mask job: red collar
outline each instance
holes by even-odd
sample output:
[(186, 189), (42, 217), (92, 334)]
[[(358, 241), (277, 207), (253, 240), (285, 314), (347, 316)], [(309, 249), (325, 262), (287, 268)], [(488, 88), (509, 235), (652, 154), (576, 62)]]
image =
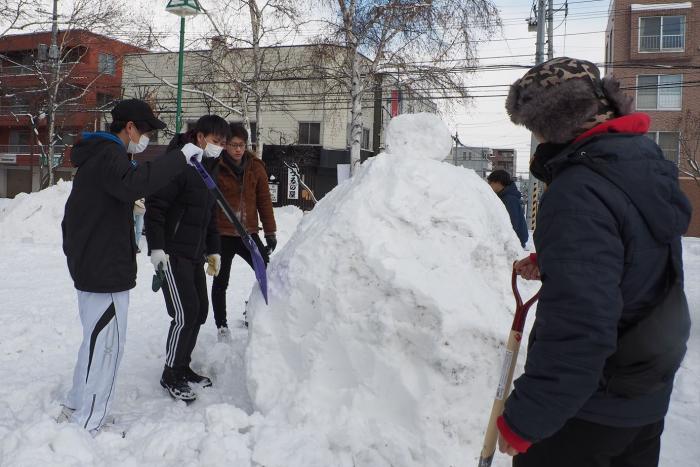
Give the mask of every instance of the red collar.
[(632, 113), (625, 116), (609, 120), (598, 125), (585, 132), (576, 138), (573, 142), (577, 142), (595, 135), (606, 133), (621, 133), (646, 134), (650, 126), (650, 117), (644, 113)]

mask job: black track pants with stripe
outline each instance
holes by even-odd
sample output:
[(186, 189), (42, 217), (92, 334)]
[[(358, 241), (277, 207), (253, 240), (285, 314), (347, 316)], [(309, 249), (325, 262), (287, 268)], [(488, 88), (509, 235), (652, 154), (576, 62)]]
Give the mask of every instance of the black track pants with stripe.
[(188, 366), (191, 359), (191, 355), (196, 343), (200, 327), (206, 320), (208, 309), (207, 287), (203, 260), (195, 261), (176, 256), (170, 254), (169, 261), (169, 267), (166, 273), (166, 279), (163, 289), (167, 311), (172, 319), (166, 344), (166, 365), (172, 368)]

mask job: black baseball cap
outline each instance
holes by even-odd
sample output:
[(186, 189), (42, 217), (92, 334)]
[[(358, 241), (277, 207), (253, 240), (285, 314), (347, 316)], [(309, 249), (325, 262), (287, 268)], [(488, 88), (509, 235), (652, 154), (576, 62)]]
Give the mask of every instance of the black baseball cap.
[(144, 101), (137, 99), (128, 99), (119, 101), (111, 111), (112, 117), (114, 121), (126, 122), (131, 121), (147, 124), (152, 130), (158, 130), (166, 128), (167, 125), (162, 121), (156, 118), (150, 106)]

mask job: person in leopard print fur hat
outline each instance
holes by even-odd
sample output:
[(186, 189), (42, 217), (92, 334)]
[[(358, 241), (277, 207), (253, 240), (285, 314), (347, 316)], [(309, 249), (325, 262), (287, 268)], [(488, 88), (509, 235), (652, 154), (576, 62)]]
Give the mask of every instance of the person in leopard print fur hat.
[(542, 286), (523, 374), (516, 381), (498, 423), (500, 450), (513, 456), (514, 467), (657, 467), (662, 434), (676, 372), (685, 353), (690, 323), (684, 292), (681, 238), (689, 223), (692, 208), (679, 188), (677, 165), (665, 159), (659, 147), (645, 135), (651, 122), (645, 113), (630, 113), (633, 101), (622, 93), (615, 78), (602, 78), (595, 64), (562, 56), (536, 66), (512, 85), (505, 106), (513, 122), (531, 130), (540, 142), (531, 161), (531, 173), (548, 186), (539, 203), (534, 241), (537, 253), (516, 263), (516, 272), (527, 279), (541, 279)]

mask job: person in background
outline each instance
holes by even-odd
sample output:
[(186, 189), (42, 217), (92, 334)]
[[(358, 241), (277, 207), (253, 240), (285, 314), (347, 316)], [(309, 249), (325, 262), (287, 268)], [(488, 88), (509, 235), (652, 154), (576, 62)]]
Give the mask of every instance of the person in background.
[(145, 198), (141, 198), (135, 201), (133, 210), (135, 235), (136, 250), (137, 254), (141, 252), (140, 247), (140, 240), (142, 235), (143, 227), (143, 222), (145, 211)]
[[(167, 311), (171, 319), (166, 345), (166, 360), (160, 384), (173, 398), (186, 401), (193, 401), (198, 397), (190, 385), (197, 384), (205, 388), (212, 385), (211, 379), (195, 372), (190, 366), (192, 353), (197, 341), (200, 328), (206, 319), (209, 305), (204, 267), (206, 258), (207, 274), (215, 276), (220, 272), (220, 243), (215, 214), (216, 200), (194, 167), (189, 167), (169, 184), (146, 199), (146, 211), (145, 215), (146, 235), (151, 261), (157, 272), (160, 268), (165, 274), (163, 293)], [(199, 119), (191, 131), (175, 135), (169, 145), (168, 150), (194, 145), (203, 153), (203, 167), (215, 178), (220, 155), (229, 135), (229, 126), (223, 118), (215, 115), (206, 115)]]
[(522, 247), (525, 248), (529, 235), (522, 202), (522, 196), (516, 186), (513, 182), (509, 173), (504, 170), (495, 170), (487, 177), (487, 181), (493, 190), (501, 200), (505, 206), (510, 218), (511, 224), (520, 241)]
[[(233, 123), (230, 126), (230, 137), (226, 144), (226, 149), (223, 153), (217, 183), (223, 194), (241, 222), (258, 246), (266, 265), (277, 244), (276, 235), (276, 227), (268, 181), (268, 177), (264, 163), (247, 150), (248, 133), (241, 124)], [(222, 263), (219, 275), (214, 278), (211, 292), (214, 315), (220, 341), (230, 341), (230, 333), (227, 322), (226, 294), (233, 259), (237, 254), (253, 268), (251, 255), (235, 228), (228, 220), (222, 211), (218, 208), (217, 213), (218, 228), (221, 235), (221, 251)], [(262, 222), (265, 235), (266, 245), (262, 244), (259, 235), (258, 214)]]
[(135, 287), (137, 270), (135, 254), (136, 250), (133, 220), (133, 207), (136, 200), (162, 188), (187, 167), (188, 154), (178, 150), (170, 151), (153, 161), (137, 166), (132, 165), (128, 154), (140, 153), (148, 146), (150, 131), (165, 128), (165, 123), (157, 119), (146, 102), (135, 99), (119, 101), (111, 111), (112, 121), (109, 132), (84, 133), (71, 152), (71, 161), (77, 169), (66, 205), (62, 223), (63, 245), (69, 271), (77, 292), (79, 314), (83, 329), (83, 338), (73, 376), (73, 384), (57, 422), (72, 421), (97, 436), (107, 420), (115, 392), (116, 378), (125, 345), (129, 290)]
[(590, 62), (561, 56), (534, 67), (512, 85), (505, 106), (513, 122), (527, 127), (540, 142), (531, 161), (530, 172), (549, 187), (540, 199), (534, 241), (537, 253), (516, 263), (515, 270), (525, 278), (540, 279), (542, 284), (523, 374), (516, 381), (498, 423), (500, 451), (513, 456), (514, 467), (656, 467), (675, 374), (685, 353), (691, 323), (684, 293), (681, 237), (690, 223), (691, 206), (679, 187), (677, 168), (646, 135), (651, 119), (644, 113), (630, 113), (632, 103), (614, 78), (601, 78), (598, 68)]

